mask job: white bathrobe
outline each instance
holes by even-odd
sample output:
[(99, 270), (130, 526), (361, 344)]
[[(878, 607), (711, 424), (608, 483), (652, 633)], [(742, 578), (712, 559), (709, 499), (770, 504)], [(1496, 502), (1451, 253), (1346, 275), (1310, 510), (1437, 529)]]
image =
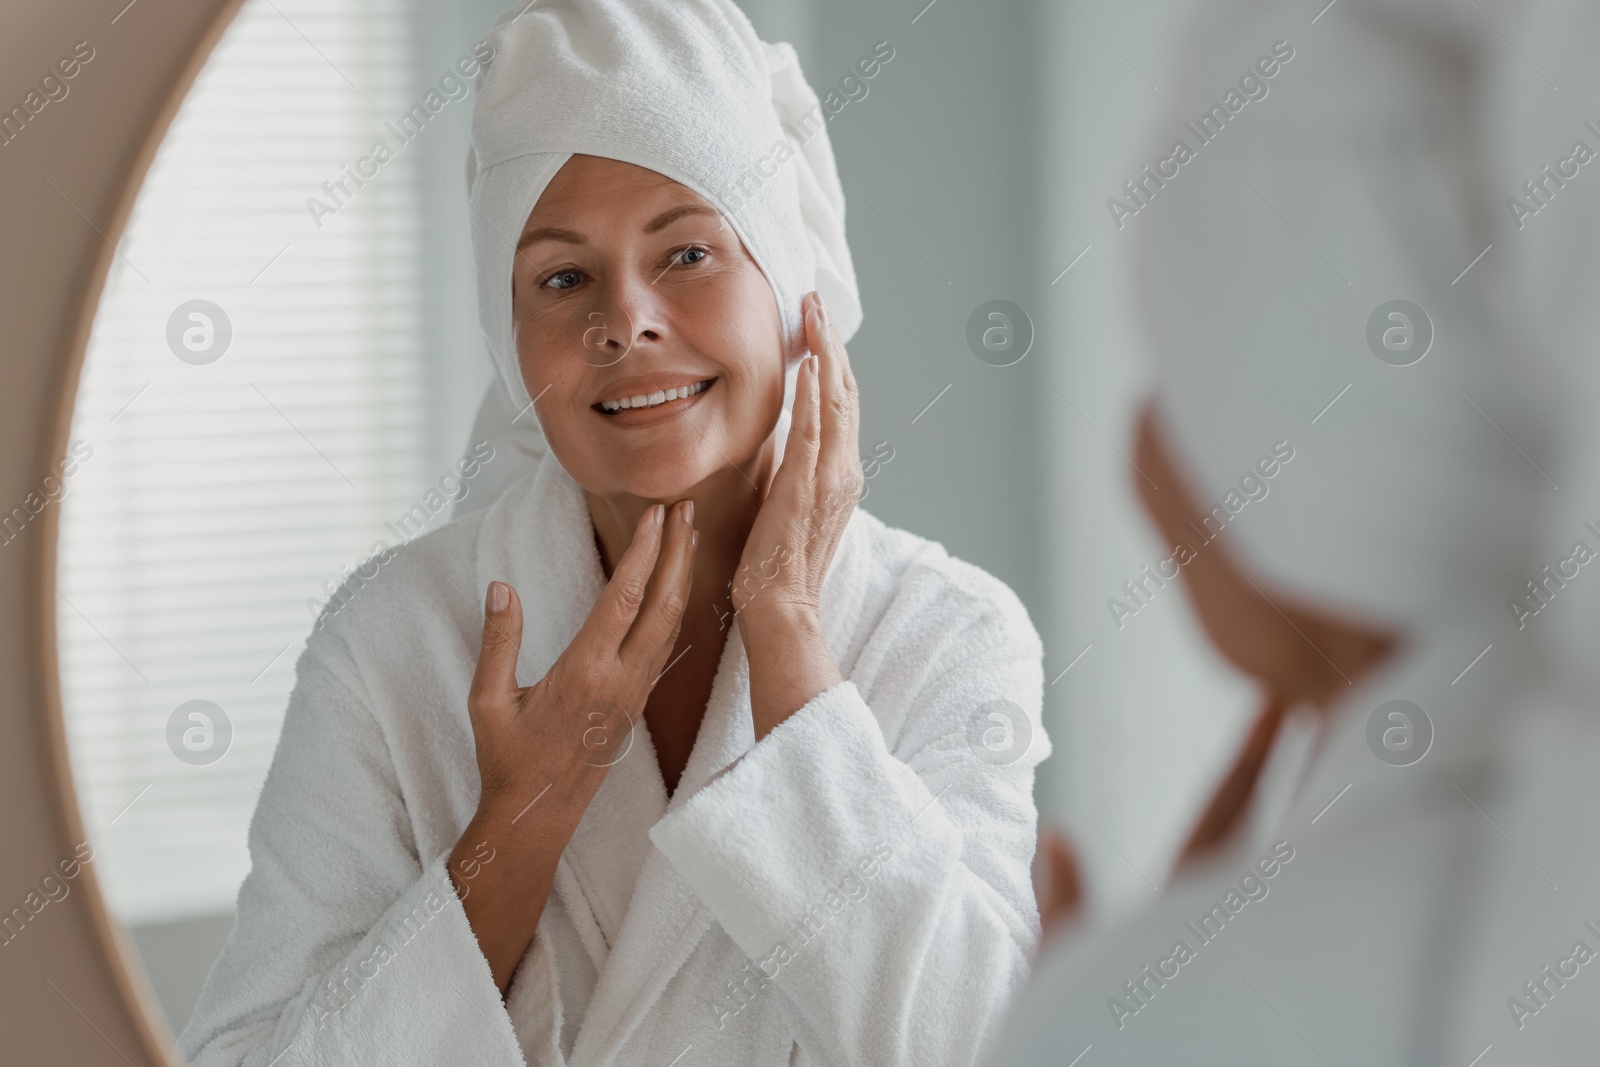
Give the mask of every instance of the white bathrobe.
[[(612, 767), (565, 850), (536, 934), (503, 1002), (443, 865), (474, 812), (480, 788), (466, 698), (481, 639), (483, 589), (492, 578), (513, 583), (526, 607), (519, 682), (532, 684), (569, 643), (605, 583), (581, 489), (556, 462), (547, 459), (493, 504), (407, 545), (311, 635), (249, 837), (253, 867), (239, 894), (236, 926), (179, 1043), (193, 1065), (604, 1065), (970, 1064), (1026, 973), (1039, 925), (1028, 873), (1034, 848), (1033, 766), (1050, 751), (1041, 726), (1041, 645), (1023, 606), (1004, 584), (931, 543), (855, 511), (829, 570), (821, 600), (825, 640), (846, 679), (808, 702), (758, 745), (753, 741), (747, 663), (736, 622), (729, 631), (703, 724), (677, 792), (668, 799), (645, 724), (633, 727), (631, 750)], [(991, 717), (993, 700), (1016, 704), (1025, 720), (1011, 736)]]

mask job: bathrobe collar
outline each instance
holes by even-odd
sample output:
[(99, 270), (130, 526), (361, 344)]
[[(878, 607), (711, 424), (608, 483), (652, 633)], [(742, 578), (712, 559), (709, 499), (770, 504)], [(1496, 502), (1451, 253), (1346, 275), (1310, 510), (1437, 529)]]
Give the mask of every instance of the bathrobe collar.
[[(612, 766), (562, 856), (553, 890), (571, 917), (600, 976), (584, 1017), (570, 1063), (604, 1062), (619, 1049), (714, 922), (685, 881), (649, 839), (648, 830), (756, 744), (749, 707), (748, 664), (736, 620), (728, 632), (701, 727), (678, 788), (669, 801), (648, 730), (642, 719), (632, 727), (630, 749)], [(495, 579), (515, 587), (524, 606), (523, 637), (517, 674), (520, 685), (530, 685), (545, 674), (576, 634), (606, 583), (584, 492), (552, 456), (546, 456), (533, 473), (514, 484), (486, 512), (477, 543), (477, 596)], [(861, 616), (862, 583), (851, 576), (861, 568), (862, 530), (852, 521), (832, 560), (824, 586), (822, 620), (825, 641), (836, 656), (848, 645), (847, 620)], [(571, 738), (575, 749), (581, 744), (582, 723)]]

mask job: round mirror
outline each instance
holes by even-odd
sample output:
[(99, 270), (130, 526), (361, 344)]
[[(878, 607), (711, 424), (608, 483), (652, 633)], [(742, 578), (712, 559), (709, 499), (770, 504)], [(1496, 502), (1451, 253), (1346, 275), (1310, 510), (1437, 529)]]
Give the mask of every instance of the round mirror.
[(452, 476), (490, 373), (476, 325), (463, 168), (479, 39), (503, 6), (498, 0), (438, 6), (402, 0), (246, 0), (188, 94), (157, 153), (120, 241), (87, 347), (65, 463), (47, 489), (61, 506), (57, 618), (66, 735), (92, 858), (113, 916), (129, 929), (174, 1035), (180, 1031), (230, 928), (234, 897), (249, 867), (246, 832), (276, 741), (301, 646), (330, 594), (381, 542), (391, 546), (444, 522), (471, 487)]
[[(55, 564), (39, 583), (53, 608), (65, 742), (94, 872), (114, 924), (127, 931), (173, 1037), (181, 1032), (231, 928), (235, 897), (249, 867), (248, 835), (306, 639), (334, 591), (381, 549), (416, 537), (482, 500), (509, 459), (487, 461), (477, 480), (457, 477), (491, 370), (479, 331), (464, 168), (479, 43), (507, 0), (243, 0), (154, 151), (125, 225), (105, 223), (88, 203), (81, 218), (113, 252), (87, 340), (62, 462), (46, 486), (59, 527)], [(853, 255), (873, 287), (879, 334), (861, 339), (863, 396), (876, 397), (884, 436), (862, 439), (880, 466), (895, 454), (892, 472), (872, 480), (872, 509), (894, 524), (927, 531), (1014, 583), (1041, 570), (1043, 551), (1028, 521), (993, 522), (993, 516), (1033, 516), (1036, 493), (1015, 457), (1037, 453), (1027, 421), (1014, 417), (1039, 394), (1037, 353), (1007, 374), (970, 357), (961, 336), (972, 307), (959, 294), (973, 281), (1036, 309), (1045, 280), (1013, 245), (1032, 209), (1013, 195), (1031, 160), (1007, 124), (949, 124), (948, 114), (1008, 106), (1032, 83), (1013, 53), (1020, 19), (970, 11), (934, 30), (937, 8), (888, 16), (815, 0), (743, 0), (765, 39), (794, 41), (818, 91), (851, 102), (829, 133), (848, 170)], [(907, 56), (865, 97), (852, 65), (874, 41), (907, 42)], [(985, 69), (1004, 76), (951, 82), (947, 71), (972, 59), (981, 37)], [(975, 495), (952, 514), (945, 489), (954, 476)], [(951, 235), (943, 205), (956, 199), (969, 207)], [(957, 161), (931, 180), (924, 161), (936, 153)], [(880, 151), (891, 131), (917, 150)], [(936, 234), (961, 253), (928, 255)]]

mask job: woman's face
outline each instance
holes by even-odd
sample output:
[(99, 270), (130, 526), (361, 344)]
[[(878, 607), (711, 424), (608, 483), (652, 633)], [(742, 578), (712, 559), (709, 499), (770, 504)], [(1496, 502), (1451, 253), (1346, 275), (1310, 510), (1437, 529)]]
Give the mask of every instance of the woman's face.
[[(1191, 561), (1183, 565), (1184, 586), (1206, 632), (1223, 657), (1240, 670), (1263, 683), (1273, 698), (1289, 705), (1305, 702), (1325, 707), (1393, 651), (1398, 637), (1369, 625), (1341, 618), (1276, 592), (1269, 598), (1222, 543), (1203, 545)], [(1133, 462), (1137, 472), (1133, 477), (1145, 509), (1168, 544), (1192, 543), (1208, 514), (1184, 484), (1153, 404), (1147, 404), (1136, 421)]]
[(591, 494), (672, 502), (711, 476), (734, 467), (744, 470), (762, 456), (782, 409), (785, 364), (780, 321), (771, 286), (730, 226), (695, 192), (651, 170), (601, 157), (575, 155), (557, 173), (526, 220), (512, 274), (514, 333), (522, 375), (551, 448), (565, 469)]

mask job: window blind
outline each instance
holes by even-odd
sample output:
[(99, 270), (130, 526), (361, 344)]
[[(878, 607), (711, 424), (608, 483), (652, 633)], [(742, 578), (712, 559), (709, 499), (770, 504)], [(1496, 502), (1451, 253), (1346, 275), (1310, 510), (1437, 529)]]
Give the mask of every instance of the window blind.
[[(306, 203), (381, 137), (383, 122), (405, 111), (433, 79), (415, 70), (411, 19), (403, 0), (247, 0), (188, 96), (157, 155), (119, 247), (89, 344), (70, 436), (93, 450), (67, 482), (56, 588), (63, 691), (73, 772), (113, 913), (130, 925), (229, 910), (248, 867), (245, 832), (275, 745), (299, 653), (313, 622), (307, 599), (320, 601), (432, 479), (426, 445), (435, 434), (421, 318), (429, 296), (419, 206), (420, 152), (403, 148), (319, 227)], [(221, 725), (198, 756), (168, 737), (174, 711), (193, 700), (212, 702), (231, 723), (231, 738), (219, 760)], [(232, 337), (220, 358), (211, 359), (228, 327)]]

